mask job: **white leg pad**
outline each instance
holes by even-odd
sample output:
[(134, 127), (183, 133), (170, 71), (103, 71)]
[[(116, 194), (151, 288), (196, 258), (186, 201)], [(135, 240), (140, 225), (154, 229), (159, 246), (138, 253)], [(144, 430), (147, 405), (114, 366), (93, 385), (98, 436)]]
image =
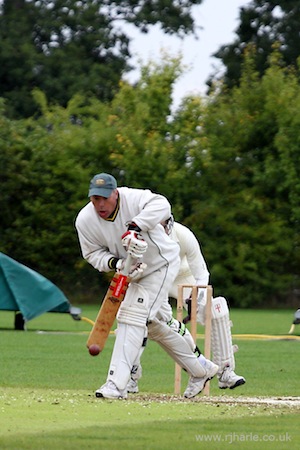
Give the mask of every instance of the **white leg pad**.
[(133, 326), (123, 323), (119, 323), (116, 335), (116, 339), (110, 363), (107, 379), (113, 381), (116, 386), (121, 390), (124, 390), (129, 380), (132, 367), (142, 347), (143, 341), (145, 337), (145, 329), (141, 327)]
[(235, 368), (234, 352), (232, 343), (231, 326), (230, 327), (229, 312), (227, 302), (224, 297), (217, 297), (212, 300), (212, 316), (211, 339), (213, 358), (214, 363), (220, 367), (220, 371), (221, 373), (225, 366), (229, 366), (233, 371)]
[(135, 381), (137, 382), (142, 376), (142, 368), (141, 364), (134, 364), (131, 370), (131, 378)]
[(116, 339), (112, 355), (109, 369), (107, 379), (113, 381), (116, 386), (122, 391), (127, 385), (133, 365), (139, 359), (144, 348), (144, 344), (147, 334), (147, 329), (148, 305), (149, 303), (147, 291), (137, 284), (131, 283), (128, 289), (124, 300), (120, 308), (117, 316), (118, 324), (116, 335)]
[(125, 298), (121, 305), (117, 315), (118, 322), (122, 323), (126, 323), (132, 325), (140, 326), (145, 328), (147, 324), (148, 313), (149, 303), (149, 297), (147, 291), (140, 285), (135, 283), (131, 283), (127, 290)]
[(195, 343), (190, 332), (186, 326), (181, 322), (180, 322), (176, 319), (172, 318), (170, 322), (170, 323), (167, 324), (173, 331), (181, 335), (189, 346), (192, 351), (196, 350), (195, 349)]
[(197, 306), (197, 316), (196, 318), (197, 322), (204, 326), (205, 322), (205, 312), (207, 296), (207, 290), (205, 289), (200, 288), (198, 291)]
[(144, 350), (146, 346), (147, 339), (146, 340), (145, 338), (142, 346), (140, 350), (136, 359), (135, 360), (131, 369), (131, 373), (130, 377), (135, 381), (138, 381), (142, 376), (142, 371), (141, 358)]
[[(184, 338), (186, 342), (189, 346), (192, 351), (194, 352), (196, 347), (195, 343), (187, 327), (176, 319), (172, 318), (169, 324), (169, 321), (167, 324), (170, 328), (172, 330), (176, 333), (178, 333)], [(135, 361), (131, 371), (131, 378), (136, 381), (138, 381), (142, 376), (142, 368), (140, 360), (144, 347), (143, 347), (136, 361)]]
[(198, 359), (191, 349), (187, 342), (185, 340), (179, 333), (175, 333), (166, 323), (155, 320), (148, 324), (148, 332), (149, 338), (155, 341), (185, 370), (192, 376), (197, 377), (204, 377), (206, 374), (206, 370), (200, 363)]

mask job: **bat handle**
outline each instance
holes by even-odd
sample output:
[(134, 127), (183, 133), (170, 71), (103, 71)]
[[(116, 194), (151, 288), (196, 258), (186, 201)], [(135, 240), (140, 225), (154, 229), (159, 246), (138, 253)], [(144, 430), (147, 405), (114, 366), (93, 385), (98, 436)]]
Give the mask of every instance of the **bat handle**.
[(128, 276), (132, 263), (133, 258), (132, 256), (128, 254), (128, 256), (127, 256), (123, 270), (121, 271), (124, 275)]

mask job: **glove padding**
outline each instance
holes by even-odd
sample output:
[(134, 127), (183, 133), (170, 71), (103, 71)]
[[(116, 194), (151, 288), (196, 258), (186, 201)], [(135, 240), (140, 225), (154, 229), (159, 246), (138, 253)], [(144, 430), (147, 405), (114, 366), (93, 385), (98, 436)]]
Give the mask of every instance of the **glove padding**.
[(187, 298), (189, 299), (185, 299), (184, 303), (184, 307), (186, 308), (188, 313), (186, 317), (183, 319), (183, 323), (186, 324), (190, 322), (191, 318), (191, 305), (192, 301), (191, 298)]
[(129, 254), (135, 258), (140, 258), (146, 251), (148, 247), (147, 243), (136, 231), (132, 230), (128, 230), (127, 232), (122, 235), (122, 244), (125, 249), (127, 252)]
[[(139, 277), (147, 267), (147, 264), (143, 263), (140, 259), (140, 261), (137, 261), (133, 264), (131, 266), (129, 271), (128, 276), (132, 279)], [(117, 273), (121, 272), (125, 265), (125, 259), (119, 259), (117, 263), (116, 268)]]

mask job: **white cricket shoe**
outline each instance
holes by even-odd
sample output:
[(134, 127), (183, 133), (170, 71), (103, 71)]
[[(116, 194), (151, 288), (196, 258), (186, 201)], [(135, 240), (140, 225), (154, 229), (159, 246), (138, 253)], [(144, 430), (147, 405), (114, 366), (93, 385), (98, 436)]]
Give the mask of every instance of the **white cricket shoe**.
[(137, 380), (136, 382), (135, 380), (131, 378), (127, 385), (127, 392), (130, 393), (138, 393), (139, 391)]
[(219, 378), (219, 382), (218, 384), (220, 389), (227, 389), (225, 388), (233, 389), (244, 384), (245, 384), (246, 381), (244, 377), (238, 375), (229, 367), (225, 367), (222, 373)]
[(184, 393), (184, 397), (189, 398), (193, 398), (203, 390), (205, 386), (205, 384), (215, 376), (219, 369), (219, 366), (208, 360), (206, 360), (206, 374), (205, 376), (200, 378), (191, 376), (187, 387)]
[(95, 392), (96, 397), (100, 398), (115, 399), (126, 399), (127, 397), (127, 391), (126, 389), (122, 390), (119, 390), (115, 384), (111, 381), (109, 380)]

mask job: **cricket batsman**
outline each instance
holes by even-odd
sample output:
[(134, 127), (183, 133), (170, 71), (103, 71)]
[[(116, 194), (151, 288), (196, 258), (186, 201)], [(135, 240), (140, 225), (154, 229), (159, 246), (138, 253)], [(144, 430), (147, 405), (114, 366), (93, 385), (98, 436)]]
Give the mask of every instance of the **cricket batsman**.
[(83, 257), (99, 272), (108, 272), (112, 270), (122, 270), (124, 262), (129, 254), (134, 260), (129, 274), (131, 281), (117, 314), (117, 332), (106, 381), (96, 392), (97, 397), (113, 399), (127, 397), (127, 387), (134, 362), (139, 359), (146, 345), (147, 337), (157, 342), (190, 376), (185, 396), (191, 398), (200, 393), (206, 384), (218, 371), (218, 365), (204, 358), (201, 363), (182, 335), (176, 333), (166, 324), (171, 318), (168, 295), (180, 266), (179, 245), (167, 235), (161, 223), (167, 220), (171, 214), (171, 208), (167, 199), (163, 196), (146, 189), (137, 189), (126, 187), (118, 187), (116, 180), (111, 174), (99, 173), (91, 179), (88, 193), (89, 201), (81, 210), (76, 219), (75, 224)]

